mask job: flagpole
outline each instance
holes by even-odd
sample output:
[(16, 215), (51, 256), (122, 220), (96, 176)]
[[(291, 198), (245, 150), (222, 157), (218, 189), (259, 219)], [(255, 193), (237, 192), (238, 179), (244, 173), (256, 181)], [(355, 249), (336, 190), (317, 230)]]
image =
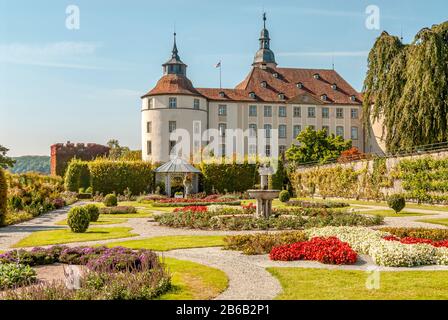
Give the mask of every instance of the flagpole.
[(219, 73), (220, 89), (222, 89), (222, 61), (220, 61)]

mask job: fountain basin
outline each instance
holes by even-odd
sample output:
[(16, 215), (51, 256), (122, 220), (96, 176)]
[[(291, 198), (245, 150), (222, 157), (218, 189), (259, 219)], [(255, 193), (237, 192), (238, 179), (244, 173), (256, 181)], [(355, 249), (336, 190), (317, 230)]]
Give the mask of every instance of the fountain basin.
[(248, 190), (247, 192), (251, 198), (265, 200), (272, 200), (278, 198), (280, 191), (278, 190)]

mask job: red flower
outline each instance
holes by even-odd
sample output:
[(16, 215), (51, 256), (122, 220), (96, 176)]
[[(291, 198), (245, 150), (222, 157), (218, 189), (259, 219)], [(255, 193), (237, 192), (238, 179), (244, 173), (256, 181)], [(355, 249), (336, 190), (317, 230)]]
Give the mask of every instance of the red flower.
[(396, 237), (397, 236), (387, 236), (382, 239), (389, 241), (400, 241), (400, 243), (407, 244), (428, 244), (432, 245), (436, 247), (448, 247), (448, 240), (435, 241), (433, 240), (421, 238), (407, 237), (401, 239)]
[(189, 206), (181, 208), (177, 208), (173, 211), (176, 212), (185, 212), (189, 211), (196, 212), (207, 212), (207, 210), (208, 210), (206, 206)]
[(354, 264), (357, 260), (357, 254), (347, 243), (340, 241), (337, 237), (323, 238), (318, 237), (304, 242), (300, 242), (289, 245), (275, 247), (271, 250), (270, 255), (271, 260), (287, 261), (302, 260), (318, 261), (325, 264), (335, 264), (339, 265), (344, 264)]

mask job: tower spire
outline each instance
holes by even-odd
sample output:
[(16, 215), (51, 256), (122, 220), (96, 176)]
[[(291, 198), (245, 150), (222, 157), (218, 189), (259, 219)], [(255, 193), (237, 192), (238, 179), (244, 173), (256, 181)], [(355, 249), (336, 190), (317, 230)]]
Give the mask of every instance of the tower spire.
[(172, 58), (179, 59), (177, 46), (176, 39), (177, 34), (175, 30), (173, 34), (174, 38), (174, 42), (172, 52)]
[(174, 29), (173, 36), (173, 46), (171, 58), (164, 64), (163, 65), (164, 70), (164, 74), (174, 74), (186, 76), (186, 70), (187, 66), (182, 62), (179, 56), (178, 51), (176, 38), (177, 34), (175, 30)]
[(270, 65), (274, 67), (278, 64), (275, 61), (275, 56), (273, 52), (270, 48), (270, 41), (269, 32), (266, 27), (266, 22), (267, 18), (266, 16), (266, 12), (263, 12), (263, 28), (260, 35), (259, 42), (260, 44), (259, 49), (256, 54), (254, 59), (253, 66), (257, 66)]

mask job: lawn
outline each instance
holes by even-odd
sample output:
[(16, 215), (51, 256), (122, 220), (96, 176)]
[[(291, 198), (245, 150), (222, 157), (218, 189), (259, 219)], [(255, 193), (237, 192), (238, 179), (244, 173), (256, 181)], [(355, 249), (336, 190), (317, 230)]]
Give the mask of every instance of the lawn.
[(392, 210), (374, 210), (372, 211), (354, 211), (354, 213), (360, 214), (377, 215), (385, 217), (400, 217), (419, 216), (427, 216), (432, 214), (408, 212), (403, 211), (399, 213), (396, 213)]
[(125, 247), (133, 249), (149, 249), (157, 251), (167, 251), (176, 249), (193, 248), (211, 247), (224, 246), (223, 236), (160, 236), (162, 237), (145, 238), (147, 239), (125, 241), (121, 242), (115, 242), (107, 244), (108, 247), (112, 247), (119, 246)]
[(158, 298), (162, 300), (208, 300), (217, 296), (227, 288), (228, 284), (228, 279), (224, 272), (220, 270), (192, 262), (168, 258), (162, 258), (166, 264), (172, 276), (172, 281), (173, 289), (169, 292)]
[(418, 222), (422, 222), (426, 223), (435, 224), (439, 225), (448, 226), (448, 219), (446, 218), (444, 219), (425, 219), (417, 220)]
[[(117, 218), (112, 218), (108, 217), (111, 215), (101, 215), (98, 220), (99, 221), (94, 222), (90, 222), (90, 225), (107, 225), (120, 224), (124, 223), (128, 221), (127, 219)], [(65, 226), (67, 225), (67, 221), (66, 219), (56, 223), (56, 225), (61, 226)]]
[(287, 268), (268, 268), (267, 270), (280, 281), (284, 291), (276, 298), (282, 300), (393, 300), (448, 299), (448, 271), (414, 271), (392, 272), (381, 272), (379, 275), (379, 289), (368, 290), (366, 287), (366, 281), (373, 278), (371, 273), (363, 271), (330, 270), (322, 269)]
[(111, 228), (91, 228), (85, 233), (73, 233), (67, 228), (55, 230), (35, 232), (21, 240), (12, 246), (13, 248), (24, 247), (30, 247), (51, 245), (78, 242), (96, 241), (99, 240), (116, 239), (137, 236), (138, 234), (131, 233), (132, 228), (124, 227), (115, 227)]

